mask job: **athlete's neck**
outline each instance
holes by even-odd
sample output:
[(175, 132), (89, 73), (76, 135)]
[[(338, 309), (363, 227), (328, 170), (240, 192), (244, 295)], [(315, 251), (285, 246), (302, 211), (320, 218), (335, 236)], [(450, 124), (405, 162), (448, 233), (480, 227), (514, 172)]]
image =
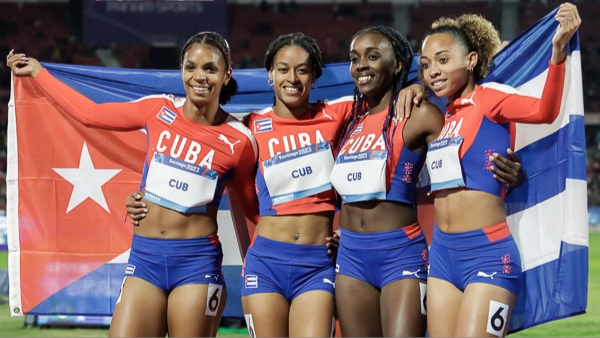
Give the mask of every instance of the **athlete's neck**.
[(208, 125), (218, 125), (226, 121), (228, 114), (218, 105), (215, 107), (211, 107), (205, 106), (199, 107), (192, 105), (187, 105), (187, 101), (183, 108), (183, 114), (191, 120), (198, 123)]
[(369, 112), (370, 115), (374, 115), (382, 112), (387, 110), (390, 104), (391, 96), (392, 93), (391, 90), (386, 92), (383, 96), (369, 97), (366, 98), (367, 103)]
[(272, 108), (276, 115), (283, 118), (287, 118), (301, 120), (310, 117), (311, 111), (312, 111), (310, 103), (306, 102), (306, 103), (301, 105), (297, 107), (290, 107), (281, 103), (276, 103)]

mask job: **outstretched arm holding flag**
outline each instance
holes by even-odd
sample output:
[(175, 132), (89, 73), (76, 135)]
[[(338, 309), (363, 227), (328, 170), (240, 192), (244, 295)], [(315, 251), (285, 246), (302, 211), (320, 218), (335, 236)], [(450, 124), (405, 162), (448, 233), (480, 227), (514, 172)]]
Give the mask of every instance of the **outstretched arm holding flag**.
[[(229, 183), (234, 189), (242, 186), (239, 181), (256, 169), (256, 143), (249, 130), (236, 118), (227, 113), (220, 105), (227, 103), (237, 90), (237, 83), (232, 76), (231, 59), (228, 42), (215, 32), (201, 32), (191, 37), (183, 47), (181, 58), (181, 76), (186, 94), (185, 99), (164, 95), (149, 96), (133, 102), (108, 103), (98, 104), (54, 77), (35, 60), (11, 51), (7, 57), (7, 63), (17, 77), (32, 77), (49, 98), (64, 112), (87, 126), (119, 131), (129, 131), (144, 128), (147, 135), (147, 147), (141, 186), (149, 211), (148, 217), (135, 228), (128, 262), (108, 336), (215, 336), (226, 303), (227, 293), (222, 271), (223, 252), (218, 235), (217, 213), (223, 191)], [(258, 210), (254, 189), (238, 190), (236, 195), (243, 201), (248, 218), (255, 220)]]
[[(437, 139), (428, 145), (427, 167), (431, 181), (431, 190), (434, 194), (435, 226), (430, 252), (427, 306), (428, 312), (428, 328), (430, 336), (506, 336), (523, 279), (521, 256), (506, 219), (504, 204), (504, 187), (490, 177), (490, 155), (496, 152), (506, 154), (505, 150), (511, 146), (511, 122), (551, 124), (560, 115), (568, 44), (582, 22), (575, 6), (567, 3), (560, 6), (555, 16), (558, 26), (554, 34), (548, 72), (541, 98), (526, 95), (507, 85), (490, 82), (479, 84), (488, 74), (500, 42), (498, 34), (490, 22), (477, 15), (463, 15), (457, 18), (442, 18), (433, 23), (431, 32), (424, 38), (420, 60), (424, 81), (437, 96), (448, 98), (445, 125)], [(451, 313), (447, 309), (459, 309)]]
[[(131, 242), (132, 228), (124, 223), (123, 196), (138, 188), (145, 156), (146, 134), (140, 131), (116, 133), (85, 127), (59, 110), (32, 78), (14, 78), (9, 106), (7, 204), (11, 314), (49, 315), (54, 314), (111, 316), (119, 292)], [(524, 276), (518, 299), (509, 322), (509, 333), (558, 319), (584, 313), (587, 305), (588, 257), (588, 233), (582, 81), (578, 34), (569, 41), (561, 111), (555, 122), (549, 125), (514, 124), (514, 150), (526, 171), (527, 180), (505, 197), (508, 224), (519, 249)], [(56, 64), (44, 64), (51, 74), (96, 102), (124, 102), (164, 93), (185, 96), (180, 70), (143, 70)], [(553, 46), (551, 42), (558, 27), (555, 10), (516, 38), (496, 55), (491, 72), (485, 80), (509, 85), (530, 96), (539, 98), (545, 83)], [(245, 112), (273, 104), (273, 89), (267, 86), (267, 72), (259, 69), (243, 69), (232, 72), (239, 84), (239, 92), (223, 107), (229, 112)], [(318, 88), (311, 90), (312, 99), (337, 98), (351, 91), (354, 85), (346, 64), (324, 65)], [(241, 261), (235, 236), (220, 235), (225, 252), (224, 271), (228, 283), (239, 280)], [(225, 314), (232, 317), (244, 316), (238, 299), (230, 287), (229, 299)], [(228, 230), (229, 205), (223, 202), (219, 209), (219, 232)], [(417, 74), (416, 63), (410, 73)]]

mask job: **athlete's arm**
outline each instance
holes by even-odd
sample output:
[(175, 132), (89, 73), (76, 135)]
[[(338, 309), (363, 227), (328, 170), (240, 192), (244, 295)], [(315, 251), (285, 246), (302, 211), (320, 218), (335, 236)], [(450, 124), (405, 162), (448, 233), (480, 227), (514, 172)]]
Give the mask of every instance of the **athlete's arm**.
[(477, 100), (481, 110), (492, 120), (500, 123), (515, 122), (535, 124), (546, 123), (552, 123), (558, 116), (560, 111), (563, 91), (565, 71), (565, 64), (554, 65), (549, 62), (549, 68), (547, 77), (542, 94), (540, 99), (533, 97), (520, 94), (517, 90), (511, 87), (504, 85), (492, 83), (488, 84), (482, 84), (483, 89), (478, 95), (485, 95), (484, 98)]
[(154, 111), (153, 107), (157, 104), (157, 100), (146, 100), (133, 103), (113, 103), (97, 104), (51, 75), (36, 59), (28, 57), (22, 53), (15, 53), (12, 49), (7, 56), (7, 65), (16, 77), (32, 77), (55, 103), (68, 114), (84, 125), (118, 131), (138, 130), (144, 127), (147, 114)]
[(559, 22), (557, 29), (553, 37), (552, 42), (553, 49), (552, 50), (551, 63), (556, 65), (564, 63), (568, 54), (567, 48), (571, 39), (578, 29), (581, 24), (581, 18), (575, 5), (570, 3), (562, 3), (555, 15), (555, 19)]
[(413, 84), (402, 89), (398, 94), (396, 105), (396, 109), (395, 114), (399, 121), (401, 121), (405, 118), (409, 118), (410, 117), (413, 106), (419, 106), (422, 101), (427, 99), (427, 95), (426, 90), (424, 86), (419, 84)]
[(239, 203), (246, 217), (251, 221), (256, 224), (258, 223), (259, 215), (258, 198), (256, 194), (256, 188), (254, 182), (254, 178), (256, 177), (257, 163), (257, 155), (251, 142), (246, 142), (246, 146), (243, 151), (238, 163), (234, 169), (229, 183), (228, 184), (229, 189), (228, 190)]
[(145, 100), (133, 102), (119, 103), (108, 103), (98, 104), (94, 102), (54, 77), (46, 69), (42, 69), (34, 79), (55, 103), (67, 113), (78, 121), (86, 126), (118, 131), (123, 131), (138, 130), (144, 127), (148, 114), (153, 111), (158, 111), (157, 100)]

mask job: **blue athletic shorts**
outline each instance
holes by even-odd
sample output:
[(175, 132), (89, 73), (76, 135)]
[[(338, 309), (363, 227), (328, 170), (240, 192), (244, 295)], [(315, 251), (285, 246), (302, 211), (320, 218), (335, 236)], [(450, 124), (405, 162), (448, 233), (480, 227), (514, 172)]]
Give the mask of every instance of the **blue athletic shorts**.
[(276, 241), (255, 235), (251, 245), (246, 255), (242, 272), (243, 283), (241, 295), (246, 296), (261, 293), (279, 293), (289, 301), (306, 292), (316, 290), (322, 290), (334, 294), (335, 273), (333, 260), (327, 253), (326, 245), (303, 245)]
[(512, 236), (507, 223), (504, 221), (498, 224), (481, 229), (460, 233), (444, 233), (435, 226), (430, 249), (430, 265), (429, 276), (448, 281), (463, 292), (469, 283), (484, 283), (496, 285), (518, 294), (521, 284), (522, 272), (520, 256), (517, 245)]
[(222, 248), (217, 235), (188, 239), (158, 239), (139, 236), (134, 234), (128, 263), (126, 269), (126, 276), (136, 277), (145, 280), (168, 293), (179, 286), (189, 284), (219, 284), (225, 286), (225, 282), (222, 273), (222, 261), (223, 257)]
[(415, 278), (425, 280), (427, 276), (427, 270), (428, 252), (426, 239), (418, 223), (414, 223), (403, 228), (391, 231), (375, 233), (357, 233), (341, 228), (339, 247), (336, 264), (336, 273), (349, 276), (368, 283), (377, 289), (381, 289), (386, 285), (395, 281), (408, 278)]

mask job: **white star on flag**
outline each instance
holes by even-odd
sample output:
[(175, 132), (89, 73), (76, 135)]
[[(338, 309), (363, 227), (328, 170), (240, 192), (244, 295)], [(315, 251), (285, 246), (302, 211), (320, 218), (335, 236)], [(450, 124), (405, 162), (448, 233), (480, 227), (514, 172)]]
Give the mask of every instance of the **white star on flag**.
[(102, 186), (121, 171), (121, 169), (95, 169), (86, 143), (84, 142), (80, 158), (79, 168), (53, 168), (53, 170), (74, 186), (73, 188), (68, 207), (66, 213), (68, 213), (77, 206), (89, 197), (105, 209), (110, 215), (110, 212), (102, 188)]

